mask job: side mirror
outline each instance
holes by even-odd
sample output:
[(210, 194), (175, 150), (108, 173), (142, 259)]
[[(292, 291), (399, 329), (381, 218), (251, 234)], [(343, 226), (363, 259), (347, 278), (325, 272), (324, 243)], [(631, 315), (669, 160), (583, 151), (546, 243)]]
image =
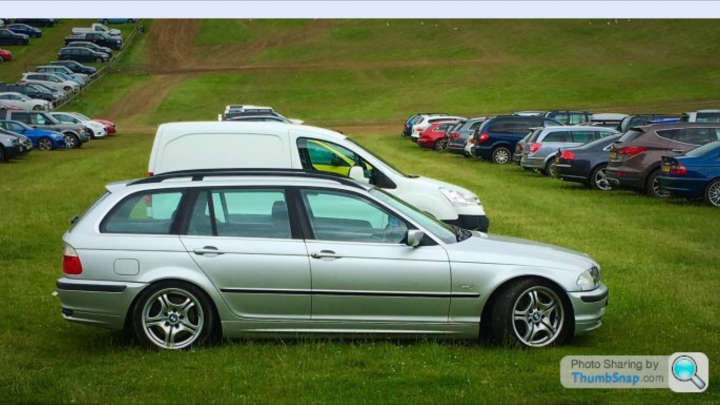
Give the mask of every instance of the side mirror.
[(419, 230), (408, 230), (406, 240), (406, 244), (409, 246), (414, 248), (418, 246), (422, 241), (424, 237), (424, 232), (423, 232)]
[(364, 175), (364, 171), (362, 167), (357, 165), (350, 168), (348, 176), (349, 177), (354, 180), (365, 183), (369, 183), (369, 181)]

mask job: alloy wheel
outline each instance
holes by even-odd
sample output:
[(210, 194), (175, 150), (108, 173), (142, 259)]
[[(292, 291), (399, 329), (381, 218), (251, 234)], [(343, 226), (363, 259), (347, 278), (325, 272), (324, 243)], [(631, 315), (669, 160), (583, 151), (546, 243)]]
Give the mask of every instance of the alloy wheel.
[(66, 148), (70, 149), (74, 149), (78, 147), (77, 142), (77, 141), (74, 135), (69, 135), (69, 134), (65, 136), (65, 138)]
[(712, 206), (720, 207), (720, 181), (716, 180), (708, 187), (707, 194), (707, 200)]
[(606, 175), (606, 170), (607, 169), (603, 168), (596, 171), (595, 175), (593, 180), (597, 188), (604, 191), (607, 191), (611, 189), (611, 187)]
[(661, 198), (665, 198), (670, 196), (670, 193), (666, 191), (661, 190), (659, 184), (658, 176), (655, 176), (652, 183), (653, 192), (655, 196)]
[(506, 150), (508, 149), (501, 148), (499, 149), (498, 149), (494, 152), (493, 156), (495, 163), (500, 164), (506, 164), (510, 159), (510, 153)]
[(437, 151), (444, 151), (447, 147), (447, 142), (443, 140), (437, 140), (434, 145), (434, 149)]
[(197, 298), (187, 291), (177, 288), (167, 288), (159, 291), (152, 295), (143, 308), (142, 315), (142, 325), (145, 335), (157, 346), (167, 349), (183, 349), (193, 344), (201, 335), (205, 320), (204, 312)]
[(538, 286), (527, 289), (519, 296), (513, 307), (513, 327), (517, 338), (524, 344), (531, 347), (541, 347), (551, 344), (560, 335), (564, 322), (564, 310), (563, 305), (559, 297), (552, 289), (542, 286)]
[(52, 141), (47, 138), (43, 138), (38, 141), (38, 149), (42, 150), (43, 151), (48, 151), (52, 150), (53, 146)]

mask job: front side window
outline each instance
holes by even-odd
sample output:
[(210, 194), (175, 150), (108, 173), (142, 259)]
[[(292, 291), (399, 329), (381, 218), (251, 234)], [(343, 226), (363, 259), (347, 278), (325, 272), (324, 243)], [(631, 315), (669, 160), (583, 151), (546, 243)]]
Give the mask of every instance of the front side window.
[(301, 193), (315, 239), (328, 241), (374, 243), (399, 244), (403, 242), (406, 236), (408, 228), (407, 224), (402, 220), (369, 200), (353, 194), (333, 191), (311, 190), (302, 190)]
[(176, 216), (177, 210), (182, 197), (182, 191), (170, 191), (168, 192), (157, 192), (137, 193), (121, 201), (104, 220), (101, 225), (101, 232), (106, 233), (137, 234), (170, 234), (172, 224)]
[(312, 139), (300, 138), (298, 141), (298, 148), (300, 155), (300, 159), (305, 169), (309, 169), (337, 174), (345, 176), (349, 175), (350, 168), (357, 165), (362, 166), (365, 172), (365, 177), (369, 179), (371, 167), (362, 163), (362, 159), (350, 150), (334, 143)]
[(223, 189), (217, 190), (200, 192), (193, 207), (188, 226), (187, 234), (192, 235), (254, 238), (290, 239), (292, 236), (287, 204), (284, 191), (273, 189)]
[(34, 113), (29, 115), (31, 125), (47, 125), (51, 123), (43, 114)]

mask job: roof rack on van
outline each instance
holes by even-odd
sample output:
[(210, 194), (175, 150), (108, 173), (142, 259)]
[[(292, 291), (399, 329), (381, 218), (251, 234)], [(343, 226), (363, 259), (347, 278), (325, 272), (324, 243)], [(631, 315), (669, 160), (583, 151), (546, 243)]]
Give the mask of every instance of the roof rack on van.
[(231, 168), (227, 169), (208, 169), (184, 170), (168, 172), (131, 182), (127, 185), (134, 185), (158, 183), (174, 178), (191, 177), (193, 181), (201, 181), (206, 177), (254, 176), (300, 177), (307, 177), (335, 181), (343, 185), (359, 188), (363, 188), (360, 184), (349, 178), (339, 174), (327, 173), (298, 169), (234, 169)]

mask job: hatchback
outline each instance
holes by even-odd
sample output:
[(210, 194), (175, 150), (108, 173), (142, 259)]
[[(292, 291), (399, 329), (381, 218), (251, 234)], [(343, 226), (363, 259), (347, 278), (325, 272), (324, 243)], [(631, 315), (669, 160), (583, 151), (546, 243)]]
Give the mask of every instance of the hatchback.
[(88, 325), (132, 330), (139, 341), (153, 348), (182, 349), (206, 343), (216, 336), (295, 336), (299, 334), (409, 336), (477, 339), (482, 331), (498, 340), (520, 346), (539, 347), (563, 343), (573, 336), (600, 327), (609, 293), (602, 281), (600, 266), (586, 254), (513, 238), (496, 237), (451, 227), (375, 187), (336, 176), (289, 171), (172, 172), (142, 180), (109, 184), (106, 192), (64, 235), (63, 277), (56, 281), (64, 319)]
[(0, 128), (4, 129), (11, 132), (23, 135), (30, 139), (34, 148), (43, 151), (48, 151), (60, 148), (65, 148), (65, 135), (59, 132), (55, 131), (36, 129), (32, 128), (25, 124), (18, 121), (6, 120), (0, 120)]
[(419, 112), (410, 117), (406, 122), (403, 131), (401, 131), (401, 136), (409, 137), (412, 133), (412, 129), (413, 125), (421, 120), (423, 116), (436, 115), (449, 115), (445, 113), (433, 113)]
[(662, 174), (660, 166), (662, 155), (677, 156), (682, 155), (700, 146), (720, 139), (720, 125), (706, 124), (686, 124), (658, 125), (632, 128), (628, 131), (611, 146), (609, 163), (606, 171), (607, 177), (613, 187), (641, 190), (654, 197), (666, 197), (670, 194), (659, 189), (658, 179)]
[(4, 49), (0, 49), (0, 63), (5, 62), (12, 60), (12, 53), (9, 51)]
[(689, 198), (703, 198), (707, 204), (716, 207), (720, 207), (720, 141), (715, 141), (702, 146), (691, 151), (682, 156), (672, 157), (663, 155), (661, 168), (662, 176), (658, 178), (659, 188), (663, 191), (675, 196)]
[(593, 189), (605, 191), (610, 190), (611, 187), (606, 177), (606, 169), (609, 159), (609, 150), (612, 144), (620, 138), (621, 134), (615, 134), (578, 147), (566, 148), (561, 148), (556, 155), (555, 171), (556, 177), (564, 181), (580, 183)]
[(469, 157), (466, 153), (465, 148), (475, 132), (486, 119), (486, 117), (477, 117), (466, 120), (462, 120), (453, 128), (448, 133), (448, 144), (447, 148), (448, 152)]
[(433, 124), (427, 129), (425, 131), (421, 132), (417, 142), (419, 146), (436, 150), (437, 151), (444, 151), (447, 147), (447, 132), (458, 124), (454, 121), (444, 122), (440, 121)]

